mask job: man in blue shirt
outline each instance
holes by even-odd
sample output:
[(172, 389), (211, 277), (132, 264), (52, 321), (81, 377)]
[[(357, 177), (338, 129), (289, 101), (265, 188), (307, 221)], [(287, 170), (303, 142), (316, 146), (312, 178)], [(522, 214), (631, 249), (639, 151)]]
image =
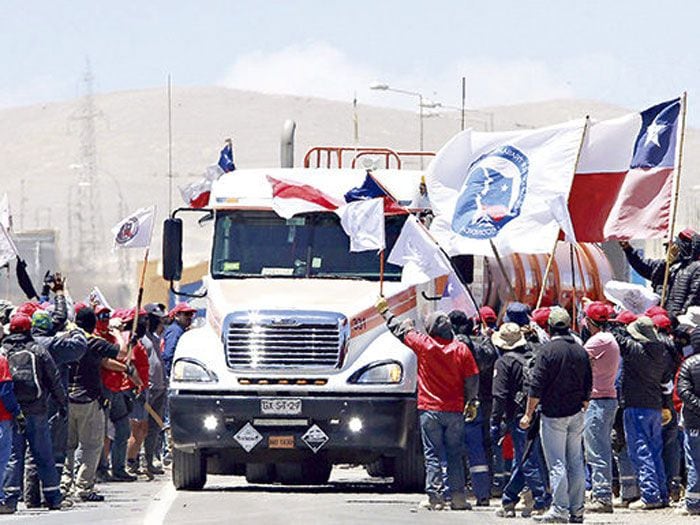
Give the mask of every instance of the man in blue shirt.
[(163, 360), (167, 377), (169, 378), (170, 376), (175, 350), (179, 339), (190, 326), (196, 313), (196, 309), (184, 302), (180, 302), (170, 311), (170, 317), (174, 320), (165, 330), (163, 336), (164, 345), (163, 354)]

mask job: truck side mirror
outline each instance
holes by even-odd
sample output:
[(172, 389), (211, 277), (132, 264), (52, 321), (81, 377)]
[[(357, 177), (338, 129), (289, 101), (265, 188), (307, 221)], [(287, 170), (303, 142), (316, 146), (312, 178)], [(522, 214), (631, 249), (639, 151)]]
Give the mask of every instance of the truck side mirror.
[(181, 279), (183, 266), (182, 257), (182, 248), (183, 226), (182, 220), (178, 218), (168, 218), (164, 221), (163, 232), (163, 251), (162, 256), (163, 274), (164, 280), (177, 281)]

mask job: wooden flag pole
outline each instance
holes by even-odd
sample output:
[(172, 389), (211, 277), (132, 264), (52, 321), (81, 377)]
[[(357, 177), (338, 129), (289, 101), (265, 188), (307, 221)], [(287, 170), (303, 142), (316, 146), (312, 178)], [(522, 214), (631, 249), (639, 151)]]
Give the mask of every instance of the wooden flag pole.
[(572, 326), (575, 332), (577, 327), (577, 307), (576, 303), (577, 299), (576, 276), (575, 274), (574, 253), (574, 244), (570, 242), (570, 261), (571, 265), (572, 285)]
[(666, 252), (666, 259), (660, 306), (665, 307), (671, 263), (671, 249), (673, 241), (677, 212), (679, 195), (680, 179), (685, 138), (686, 122), (687, 96), (687, 92), (684, 91), (681, 98), (681, 131), (676, 153), (677, 160), (676, 167), (673, 179), (673, 191), (672, 212), (668, 235), (668, 244)]
[(540, 290), (536, 304), (536, 309), (540, 308), (543, 298), (547, 284), (547, 282), (555, 257), (556, 249), (558, 245), (559, 239), (559, 235), (557, 235), (551, 252), (548, 259), (545, 269)]
[(380, 251), (380, 296), (383, 296), (384, 284), (384, 277), (385, 255), (385, 251), (384, 249)]
[(516, 302), (517, 298), (514, 288), (506, 271), (505, 267), (498, 251), (492, 239), (490, 239), (489, 242), (495, 257), (500, 270), (508, 286), (509, 291), (514, 301)]
[(133, 346), (131, 342), (136, 333), (143, 296), (146, 270), (149, 256), (150, 246), (146, 248), (139, 283), (135, 313), (130, 331), (127, 355), (126, 361), (129, 362), (131, 359), (133, 351)]

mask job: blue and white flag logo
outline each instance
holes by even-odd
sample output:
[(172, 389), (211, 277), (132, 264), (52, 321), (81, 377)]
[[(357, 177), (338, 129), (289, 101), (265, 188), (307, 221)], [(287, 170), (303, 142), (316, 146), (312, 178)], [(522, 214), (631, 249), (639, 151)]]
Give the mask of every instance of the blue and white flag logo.
[(475, 239), (489, 239), (495, 237), (502, 228), (512, 220), (518, 217), (526, 194), (529, 159), (523, 152), (510, 145), (504, 145), (484, 154), (471, 164), (461, 192), (458, 198), (451, 224), (452, 230), (460, 236)]

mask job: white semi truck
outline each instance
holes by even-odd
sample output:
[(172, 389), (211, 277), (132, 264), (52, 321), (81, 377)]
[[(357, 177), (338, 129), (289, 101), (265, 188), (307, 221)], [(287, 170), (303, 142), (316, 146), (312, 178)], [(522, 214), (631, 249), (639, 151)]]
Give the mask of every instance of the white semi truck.
[[(177, 345), (170, 381), (170, 419), (174, 445), (173, 480), (177, 489), (198, 489), (205, 485), (207, 473), (245, 475), (249, 482), (326, 483), (334, 463), (368, 464), (372, 472), (393, 477), (397, 489), (412, 489), (423, 485), (423, 468), (416, 422), (416, 362), (414, 354), (389, 333), (373, 306), (379, 293), (380, 263), (377, 252), (349, 252), (349, 240), (333, 212), (305, 213), (286, 220), (273, 212), (271, 187), (265, 177), (300, 180), (330, 193), (361, 186), (367, 174), (361, 169), (281, 168), (264, 170), (242, 170), (223, 175), (213, 186), (208, 209), (202, 211), (215, 221), (209, 272), (205, 277), (207, 312), (203, 325), (184, 334)], [(424, 316), (434, 309), (442, 287), (438, 280), (414, 287), (400, 283), (401, 268), (386, 263), (384, 271), (384, 293), (396, 315), (414, 319), (420, 328)], [(402, 205), (415, 212), (420, 210), (420, 171), (388, 169), (373, 171), (374, 178)], [(164, 278), (177, 282), (182, 270), (182, 214), (194, 210), (176, 210), (164, 225)], [(407, 215), (386, 215), (387, 254), (396, 240)]]

